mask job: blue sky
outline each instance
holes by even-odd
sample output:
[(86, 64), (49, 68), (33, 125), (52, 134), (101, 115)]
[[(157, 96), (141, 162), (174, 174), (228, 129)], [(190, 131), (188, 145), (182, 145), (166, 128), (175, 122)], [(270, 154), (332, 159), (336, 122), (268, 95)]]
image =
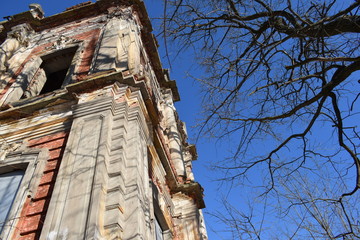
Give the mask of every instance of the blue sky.
[[(188, 72), (198, 73), (200, 71), (195, 63), (195, 56), (190, 52), (186, 52), (171, 60), (171, 66), (170, 75), (172, 80), (176, 80), (180, 93), (181, 101), (176, 103), (176, 107), (182, 120), (186, 123), (189, 136), (189, 142), (194, 144), (196, 135), (193, 127), (199, 118), (201, 95), (199, 86), (193, 79), (187, 76)], [(199, 158), (193, 163), (196, 180), (201, 183), (205, 190), (205, 202), (207, 207), (203, 212), (211, 211), (215, 209), (219, 209), (220, 194), (217, 188), (217, 183), (213, 180), (217, 177), (208, 169), (210, 161), (215, 161), (223, 157), (222, 151), (222, 146), (206, 140), (201, 139), (196, 142)], [(3, 1), (0, 10), (0, 22), (3, 17), (12, 15), (29, 10), (28, 5), (32, 3), (39, 3), (43, 8), (46, 16), (50, 16), (65, 10), (67, 8), (86, 1), (80, 0), (52, 1), (46, 0), (29, 1), (27, 0), (14, 1)], [(156, 18), (161, 16), (162, 12), (162, 0), (144, 0), (151, 18)], [(209, 238), (210, 240), (217, 239), (223, 239), (220, 234), (212, 232), (211, 229), (219, 226), (209, 215), (205, 214), (205, 220), (207, 225)], [(164, 56), (164, 48), (161, 39), (158, 39), (160, 44), (160, 53), (164, 68), (169, 68), (167, 60)], [(176, 52), (169, 51), (170, 56), (172, 59)], [(156, 30), (156, 23), (153, 28)]]
[[(193, 51), (185, 51), (178, 55), (176, 46), (169, 45), (169, 53), (171, 61), (170, 78), (176, 80), (179, 90), (181, 101), (176, 103), (176, 107), (179, 113), (180, 118), (186, 123), (190, 140), (189, 143), (195, 143), (196, 133), (192, 126), (196, 125), (197, 121), (200, 117), (201, 108), (200, 104), (202, 95), (198, 83), (193, 80), (188, 74), (199, 76), (203, 72), (195, 62), (195, 57)], [(227, 144), (217, 142), (213, 139), (200, 139), (196, 142), (199, 158), (194, 163), (195, 178), (205, 188), (205, 202), (207, 207), (204, 212), (213, 212), (217, 210), (222, 211), (222, 207), (221, 200), (222, 194), (227, 194), (226, 189), (228, 190), (230, 186), (220, 185), (214, 180), (220, 176), (214, 172), (209, 170), (210, 164), (220, 161), (226, 156), (231, 145), (231, 141)], [(228, 200), (237, 206), (241, 206), (246, 210), (247, 204), (254, 206), (255, 212), (261, 214), (262, 211), (269, 211), (264, 207), (266, 199), (249, 200), (262, 189), (246, 188), (237, 189), (232, 188), (231, 196)], [(50, 16), (65, 10), (66, 8), (85, 1), (79, 0), (51, 1), (47, 0), (38, 0), (35, 2), (42, 5), (46, 16)], [(34, 1), (23, 0), (17, 1), (3, 1), (0, 11), (0, 19), (5, 16), (13, 15), (21, 12), (28, 11), (28, 5)], [(208, 214), (204, 214), (210, 240), (232, 239), (230, 233), (212, 231), (212, 229), (221, 229), (223, 226)], [(156, 18), (161, 17), (163, 9), (161, 4), (163, 0), (144, 0), (150, 16), (153, 20), (154, 29), (157, 29)], [(322, 140), (327, 143), (327, 138), (331, 139), (333, 132), (322, 132), (322, 123), (318, 123), (318, 127), (311, 134), (318, 135), (322, 135)], [(168, 60), (165, 57), (164, 45), (162, 39), (158, 39), (160, 46), (159, 50), (164, 68), (169, 68)], [(283, 228), (290, 228), (294, 226), (279, 226), (272, 218), (270, 213), (266, 216), (270, 223), (266, 227)], [(248, 181), (254, 181), (250, 185), (257, 181), (263, 172), (256, 168), (251, 171), (252, 178)], [(271, 145), (271, 141), (263, 141), (261, 146), (257, 145), (252, 151), (269, 148)], [(293, 154), (290, 149), (285, 155), (290, 156)], [(269, 239), (275, 239), (264, 234), (262, 237)], [(348, 3), (354, 0), (345, 0), (341, 3)], [(358, 92), (359, 87), (357, 84), (354, 92)]]
[[(205, 219), (207, 226), (208, 236), (210, 240), (223, 239), (229, 239), (225, 233), (216, 232), (211, 229), (219, 229), (220, 223), (215, 221), (208, 213), (221, 208), (221, 195), (223, 192), (218, 187), (218, 183), (216, 180), (218, 176), (214, 171), (210, 171), (210, 164), (219, 160), (225, 157), (223, 146), (219, 142), (217, 145), (213, 139), (196, 139), (197, 135), (194, 127), (199, 121), (201, 109), (201, 93), (199, 83), (194, 80), (189, 74), (198, 76), (202, 70), (196, 63), (196, 57), (192, 51), (187, 51), (177, 54), (177, 48), (168, 42), (168, 52), (171, 66), (169, 66), (168, 60), (165, 56), (164, 44), (162, 39), (158, 36), (159, 48), (159, 52), (162, 62), (164, 68), (170, 68), (170, 76), (172, 80), (176, 80), (180, 95), (181, 100), (174, 105), (179, 113), (180, 119), (186, 123), (190, 143), (195, 143), (198, 151), (198, 160), (193, 162), (193, 169), (195, 176), (195, 180), (199, 182), (204, 188), (205, 200), (206, 208), (203, 210), (205, 214)], [(163, 15), (162, 0), (145, 0), (145, 2), (149, 15), (152, 20), (155, 33), (159, 23), (160, 22), (155, 20)]]

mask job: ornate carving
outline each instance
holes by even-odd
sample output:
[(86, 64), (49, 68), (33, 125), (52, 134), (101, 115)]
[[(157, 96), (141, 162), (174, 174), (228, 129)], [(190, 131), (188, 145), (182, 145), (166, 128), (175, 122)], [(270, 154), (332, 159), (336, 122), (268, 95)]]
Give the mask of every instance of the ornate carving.
[(19, 149), (22, 144), (19, 142), (9, 143), (4, 140), (3, 140), (0, 146), (0, 162), (4, 161), (6, 156), (9, 152), (13, 152)]
[(0, 45), (0, 72), (5, 72), (8, 70), (9, 60), (15, 53), (16, 51), (22, 47), (27, 47), (28, 45), (29, 40), (29, 36), (33, 31), (33, 29), (27, 24), (22, 24), (14, 27), (11, 30), (7, 35), (7, 39)]
[(28, 45), (29, 39), (29, 35), (35, 31), (27, 24), (22, 24), (12, 27), (11, 31), (7, 33), (7, 38), (13, 38), (19, 41), (20, 45), (25, 47)]
[(51, 46), (46, 49), (55, 50), (59, 50), (65, 48), (67, 45), (78, 42), (77, 40), (63, 35), (60, 35), (59, 37), (52, 46)]
[(122, 8), (118, 6), (117, 7), (113, 7), (108, 9), (108, 18), (117, 17), (124, 20), (129, 20), (133, 19), (132, 9), (130, 7), (126, 8)]
[(31, 13), (33, 17), (37, 19), (41, 19), (44, 18), (44, 12), (40, 4), (32, 3), (34, 4), (30, 4), (29, 7)]

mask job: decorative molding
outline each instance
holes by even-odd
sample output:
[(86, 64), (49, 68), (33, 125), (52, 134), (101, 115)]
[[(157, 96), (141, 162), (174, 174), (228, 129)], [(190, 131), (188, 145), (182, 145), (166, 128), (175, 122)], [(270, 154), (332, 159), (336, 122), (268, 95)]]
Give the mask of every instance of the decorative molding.
[(48, 50), (60, 50), (65, 48), (72, 44), (78, 43), (79, 41), (79, 40), (68, 37), (64, 35), (60, 35), (57, 39), (51, 46), (46, 48)]
[(45, 112), (35, 117), (33, 116), (31, 117), (9, 122), (2, 122), (0, 126), (0, 133), (1, 137), (0, 142), (4, 142), (10, 145), (15, 144), (13, 143), (21, 142), (25, 139), (32, 139), (53, 134), (53, 133), (60, 132), (68, 131), (70, 129), (72, 120), (72, 111), (65, 108), (70, 104), (66, 104), (63, 106), (53, 107), (52, 111)]
[(10, 152), (14, 152), (19, 149), (22, 144), (22, 143), (17, 142), (9, 143), (3, 138), (2, 139), (0, 149), (0, 164), (4, 162), (5, 162), (5, 158), (8, 153)]
[(22, 23), (24, 24), (20, 24), (13, 27), (10, 29), (12, 30), (7, 33), (7, 38), (13, 38), (19, 41), (20, 45), (25, 47), (28, 46), (30, 35), (35, 32), (34, 31), (30, 25), (26, 23)]
[(25, 173), (19, 187), (12, 206), (7, 218), (7, 223), (0, 234), (0, 239), (5, 240), (13, 240), (12, 236), (18, 221), (23, 205), (27, 198), (32, 198), (37, 189), (48, 154), (48, 150), (44, 149), (40, 150), (28, 149), (23, 150), (25, 151), (10, 152), (6, 155), (5, 159), (0, 163), (0, 173), (5, 172), (11, 171), (15, 168), (20, 169), (24, 169)]

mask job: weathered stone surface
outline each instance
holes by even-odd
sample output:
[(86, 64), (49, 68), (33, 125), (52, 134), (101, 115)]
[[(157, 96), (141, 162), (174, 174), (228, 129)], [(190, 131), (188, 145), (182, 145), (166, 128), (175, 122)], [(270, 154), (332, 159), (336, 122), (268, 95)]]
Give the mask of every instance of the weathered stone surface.
[(151, 27), (142, 0), (99, 0), (94, 3), (88, 2), (72, 7), (57, 15), (44, 17), (40, 5), (33, 4), (30, 11), (13, 16), (11, 20), (2, 23), (0, 59), (2, 64), (0, 68), (0, 132), (1, 136), (0, 175), (20, 165), (25, 171), (24, 180), (15, 198), (6, 227), (0, 234), (0, 239), (44, 239), (48, 240), (81, 239), (155, 239), (155, 221), (160, 225), (163, 239), (191, 240), (196, 239), (203, 240), (207, 239), (201, 208), (205, 207), (200, 184), (194, 182), (191, 162), (197, 158), (195, 148), (187, 142), (187, 133), (184, 125), (179, 119), (173, 103), (179, 99), (175, 81), (170, 80), (168, 71), (162, 69)]

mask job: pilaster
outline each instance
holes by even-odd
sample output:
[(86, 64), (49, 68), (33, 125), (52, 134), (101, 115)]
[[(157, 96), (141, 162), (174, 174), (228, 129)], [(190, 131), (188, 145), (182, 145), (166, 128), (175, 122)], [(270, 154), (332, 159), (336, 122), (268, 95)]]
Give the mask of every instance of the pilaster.
[(105, 198), (106, 179), (103, 175), (105, 172), (105, 162), (109, 154), (109, 143), (108, 138), (111, 121), (110, 116), (112, 104), (112, 98), (105, 97), (94, 101), (81, 103), (74, 106), (74, 118), (72, 127), (70, 132), (69, 139), (58, 175), (45, 224), (42, 233), (42, 237), (50, 240), (61, 239), (101, 239), (104, 233), (103, 226), (103, 217), (105, 210), (103, 203)]

